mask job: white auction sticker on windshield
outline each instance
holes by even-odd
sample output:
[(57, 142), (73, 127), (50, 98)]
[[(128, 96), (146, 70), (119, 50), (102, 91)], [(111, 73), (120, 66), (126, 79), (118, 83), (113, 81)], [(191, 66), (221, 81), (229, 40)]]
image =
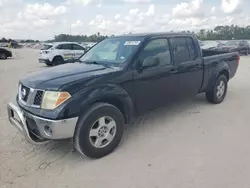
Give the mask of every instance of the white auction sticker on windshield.
[(140, 41), (127, 41), (123, 44), (126, 45), (139, 45), (140, 43)]

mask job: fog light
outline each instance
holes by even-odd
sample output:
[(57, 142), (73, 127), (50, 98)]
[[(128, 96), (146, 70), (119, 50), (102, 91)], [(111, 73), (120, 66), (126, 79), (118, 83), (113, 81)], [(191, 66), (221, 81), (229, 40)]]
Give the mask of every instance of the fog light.
[(44, 131), (47, 136), (51, 136), (53, 131), (52, 130), (48, 125), (45, 125), (44, 127)]

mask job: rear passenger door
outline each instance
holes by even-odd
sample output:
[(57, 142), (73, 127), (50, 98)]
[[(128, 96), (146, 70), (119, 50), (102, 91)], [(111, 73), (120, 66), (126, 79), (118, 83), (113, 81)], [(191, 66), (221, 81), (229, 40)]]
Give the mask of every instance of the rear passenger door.
[(62, 44), (60, 50), (60, 52), (64, 59), (65, 62), (66, 60), (66, 62), (71, 60), (74, 59), (74, 51), (72, 49), (72, 44), (68, 43), (64, 43), (66, 44)]
[(197, 46), (194, 41), (193, 38), (189, 37), (174, 37), (171, 42), (175, 64), (177, 65), (177, 71), (179, 79), (179, 97), (184, 99), (185, 98), (189, 98), (196, 95), (199, 91), (202, 85), (203, 77), (203, 61), (198, 52), (198, 50)]
[(72, 44), (72, 48), (74, 52), (74, 58), (77, 59), (82, 55), (85, 53), (85, 49), (81, 46), (76, 44)]

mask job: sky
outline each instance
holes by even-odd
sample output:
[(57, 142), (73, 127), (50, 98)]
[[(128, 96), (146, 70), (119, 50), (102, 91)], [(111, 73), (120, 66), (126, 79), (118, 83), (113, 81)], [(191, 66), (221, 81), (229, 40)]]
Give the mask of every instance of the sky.
[(53, 39), (54, 36), (59, 34), (90, 35), (99, 32), (104, 35), (146, 32), (155, 32), (189, 30), (196, 31), (202, 28), (207, 29), (212, 29), (218, 25), (229, 25), (233, 24), (243, 26), (250, 25), (250, 0), (0, 0), (0, 37), (19, 39), (35, 39), (42, 40)]

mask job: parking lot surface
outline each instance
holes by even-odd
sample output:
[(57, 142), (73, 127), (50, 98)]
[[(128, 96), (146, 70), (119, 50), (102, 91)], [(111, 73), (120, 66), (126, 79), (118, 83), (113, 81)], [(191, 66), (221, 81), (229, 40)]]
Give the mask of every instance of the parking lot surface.
[(240, 66), (235, 78), (230, 81), (227, 97), (222, 104), (214, 105), (207, 103), (203, 95), (198, 96), (193, 100), (158, 109), (148, 113), (136, 119), (127, 129), (122, 142), (116, 151), (107, 157), (97, 160), (90, 160), (83, 157), (74, 150), (70, 140), (53, 142), (45, 145), (35, 146), (28, 143), (15, 127), (10, 124), (7, 116), (6, 105), (16, 94), (19, 79), (27, 73), (48, 68), (44, 65), (37, 62), (38, 51), (30, 49), (13, 50), (14, 55), (12, 59), (0, 61), (0, 165), (0, 188), (7, 188), (109, 188), (246, 188), (250, 186), (250, 149), (249, 145), (250, 141), (250, 102), (249, 98), (250, 94), (250, 57), (241, 57)]

